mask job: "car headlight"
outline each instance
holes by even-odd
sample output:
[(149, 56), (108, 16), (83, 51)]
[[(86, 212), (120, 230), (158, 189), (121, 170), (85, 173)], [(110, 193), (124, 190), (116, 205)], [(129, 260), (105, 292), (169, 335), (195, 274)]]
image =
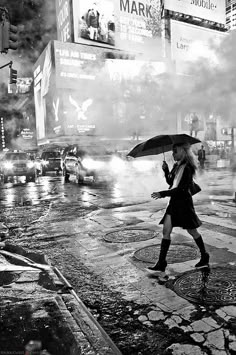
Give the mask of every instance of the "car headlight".
[(31, 161), (27, 163), (27, 167), (29, 168), (33, 168), (34, 167), (34, 163)]
[(94, 169), (94, 161), (90, 158), (86, 158), (82, 160), (82, 164), (85, 168), (91, 170), (89, 169)]
[(42, 161), (43, 166), (49, 165), (48, 164), (49, 162), (45, 160)]
[(5, 169), (12, 169), (13, 167), (13, 163), (9, 162), (5, 162), (4, 165)]

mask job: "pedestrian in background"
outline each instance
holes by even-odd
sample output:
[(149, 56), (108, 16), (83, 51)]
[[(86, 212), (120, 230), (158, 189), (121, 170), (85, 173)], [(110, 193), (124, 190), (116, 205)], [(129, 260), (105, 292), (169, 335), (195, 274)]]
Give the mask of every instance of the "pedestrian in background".
[(169, 189), (164, 191), (154, 192), (151, 195), (152, 198), (157, 199), (166, 197), (170, 197), (170, 201), (163, 217), (160, 222), (163, 226), (163, 237), (161, 243), (159, 258), (157, 262), (153, 267), (149, 267), (148, 271), (154, 274), (159, 274), (164, 277), (167, 264), (166, 258), (171, 242), (171, 234), (173, 227), (181, 227), (186, 230), (192, 236), (200, 251), (201, 255), (200, 261), (194, 266), (197, 268), (205, 267), (209, 265), (209, 255), (206, 251), (203, 239), (197, 229), (202, 224), (195, 212), (192, 198), (193, 176), (195, 175), (197, 168), (197, 161), (189, 145), (173, 145), (173, 157), (176, 162), (173, 167), (173, 169), (169, 172), (168, 164), (164, 161), (162, 167), (166, 180), (169, 185)]
[(203, 170), (205, 166), (206, 155), (205, 150), (203, 145), (202, 144), (201, 149), (198, 150), (198, 159), (200, 166), (201, 169)]
[(92, 40), (98, 40), (99, 21), (100, 14), (97, 9), (97, 5), (95, 1), (90, 9), (88, 10), (87, 17), (87, 22), (90, 38)]

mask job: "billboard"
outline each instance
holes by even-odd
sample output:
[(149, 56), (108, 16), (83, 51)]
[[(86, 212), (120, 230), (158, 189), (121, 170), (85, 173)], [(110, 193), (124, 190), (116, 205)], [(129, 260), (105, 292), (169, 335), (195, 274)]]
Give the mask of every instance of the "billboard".
[(115, 47), (122, 50), (138, 53), (147, 53), (155, 59), (161, 58), (160, 35), (161, 28), (160, 7), (159, 3), (151, 0), (142, 0), (142, 2), (125, 0), (72, 0), (73, 14), (74, 42), (81, 43), (85, 43), (91, 45), (111, 47)]
[(93, 113), (97, 110), (95, 103), (97, 98), (95, 94), (101, 92), (101, 83), (100, 78), (104, 79), (101, 69), (104, 64), (105, 59), (104, 54), (104, 49), (70, 43), (65, 43), (57, 41), (51, 41), (45, 49), (34, 66), (34, 90), (36, 121), (37, 139), (41, 140), (46, 138), (65, 134), (69, 135), (92, 132), (95, 128), (93, 121), (94, 117)]
[(177, 73), (185, 73), (187, 70), (189, 62), (192, 63), (200, 58), (207, 58), (214, 61), (215, 60), (213, 48), (214, 45), (219, 45), (220, 43), (227, 35), (226, 33), (214, 30), (208, 29), (203, 27), (192, 25), (179, 21), (171, 20), (171, 50), (172, 60), (174, 60), (176, 64), (176, 69)]
[(53, 91), (54, 84), (53, 67), (54, 66), (53, 61), (53, 51), (52, 42), (50, 42), (44, 50), (34, 66), (34, 93), (35, 105), (36, 125), (37, 139), (43, 139), (46, 135), (46, 120), (48, 112), (47, 111), (47, 101), (49, 97)]
[(53, 43), (55, 63), (55, 74), (56, 86), (59, 88), (78, 89), (78, 85), (82, 84), (83, 86), (86, 81), (94, 81), (99, 73), (101, 68), (104, 64), (105, 60), (105, 50), (100, 47), (88, 46), (80, 44), (67, 43), (63, 43), (58, 41), (54, 41)]
[(176, 12), (181, 13), (206, 20), (219, 23), (225, 25), (226, 19), (226, 7), (225, 0), (177, 0), (179, 1), (171, 0), (164, 0), (165, 9)]
[(162, 62), (153, 62), (106, 59), (107, 48), (89, 46), (81, 44), (67, 43), (52, 40), (45, 49), (34, 66), (34, 92), (36, 117), (37, 139), (39, 143), (44, 143), (47, 139), (64, 136), (100, 135), (110, 137), (126, 137), (130, 134), (140, 134), (152, 129), (150, 125), (146, 125), (147, 120), (156, 122), (156, 104), (150, 105), (150, 90), (154, 90), (152, 79), (166, 71), (166, 65)]
[(72, 42), (73, 38), (72, 15), (71, 17), (71, 0), (56, 0), (56, 11), (57, 31), (57, 39), (63, 42)]

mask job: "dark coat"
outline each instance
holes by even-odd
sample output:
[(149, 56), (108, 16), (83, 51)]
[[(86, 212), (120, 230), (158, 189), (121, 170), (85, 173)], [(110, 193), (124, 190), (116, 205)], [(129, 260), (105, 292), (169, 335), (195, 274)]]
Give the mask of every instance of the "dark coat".
[(99, 27), (99, 17), (100, 15), (98, 11), (91, 9), (89, 9), (87, 15), (87, 23), (88, 27), (92, 27), (97, 28)]
[(198, 160), (201, 161), (201, 160), (204, 161), (206, 160), (205, 150), (203, 149), (199, 149), (198, 152)]
[(170, 196), (170, 200), (167, 208), (165, 214), (159, 224), (163, 224), (166, 213), (171, 216), (172, 226), (175, 227), (181, 227), (185, 229), (193, 229), (197, 228), (202, 224), (197, 215), (196, 214), (193, 204), (192, 196), (190, 191), (193, 183), (193, 174), (194, 172), (192, 167), (188, 162), (184, 169), (183, 174), (179, 183), (178, 187), (171, 189), (178, 166), (176, 163), (170, 173), (168, 168), (165, 171), (165, 177), (167, 182), (170, 186), (168, 190), (160, 191), (161, 198)]

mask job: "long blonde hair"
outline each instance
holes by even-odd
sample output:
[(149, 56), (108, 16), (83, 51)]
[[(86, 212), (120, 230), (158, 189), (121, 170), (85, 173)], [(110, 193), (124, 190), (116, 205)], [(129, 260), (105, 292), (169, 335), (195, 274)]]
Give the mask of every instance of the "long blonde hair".
[(181, 159), (181, 163), (187, 163), (191, 166), (193, 173), (193, 175), (195, 175), (198, 167), (197, 159), (192, 150), (190, 144), (174, 144), (173, 147), (178, 147), (182, 148), (183, 154), (183, 158)]

